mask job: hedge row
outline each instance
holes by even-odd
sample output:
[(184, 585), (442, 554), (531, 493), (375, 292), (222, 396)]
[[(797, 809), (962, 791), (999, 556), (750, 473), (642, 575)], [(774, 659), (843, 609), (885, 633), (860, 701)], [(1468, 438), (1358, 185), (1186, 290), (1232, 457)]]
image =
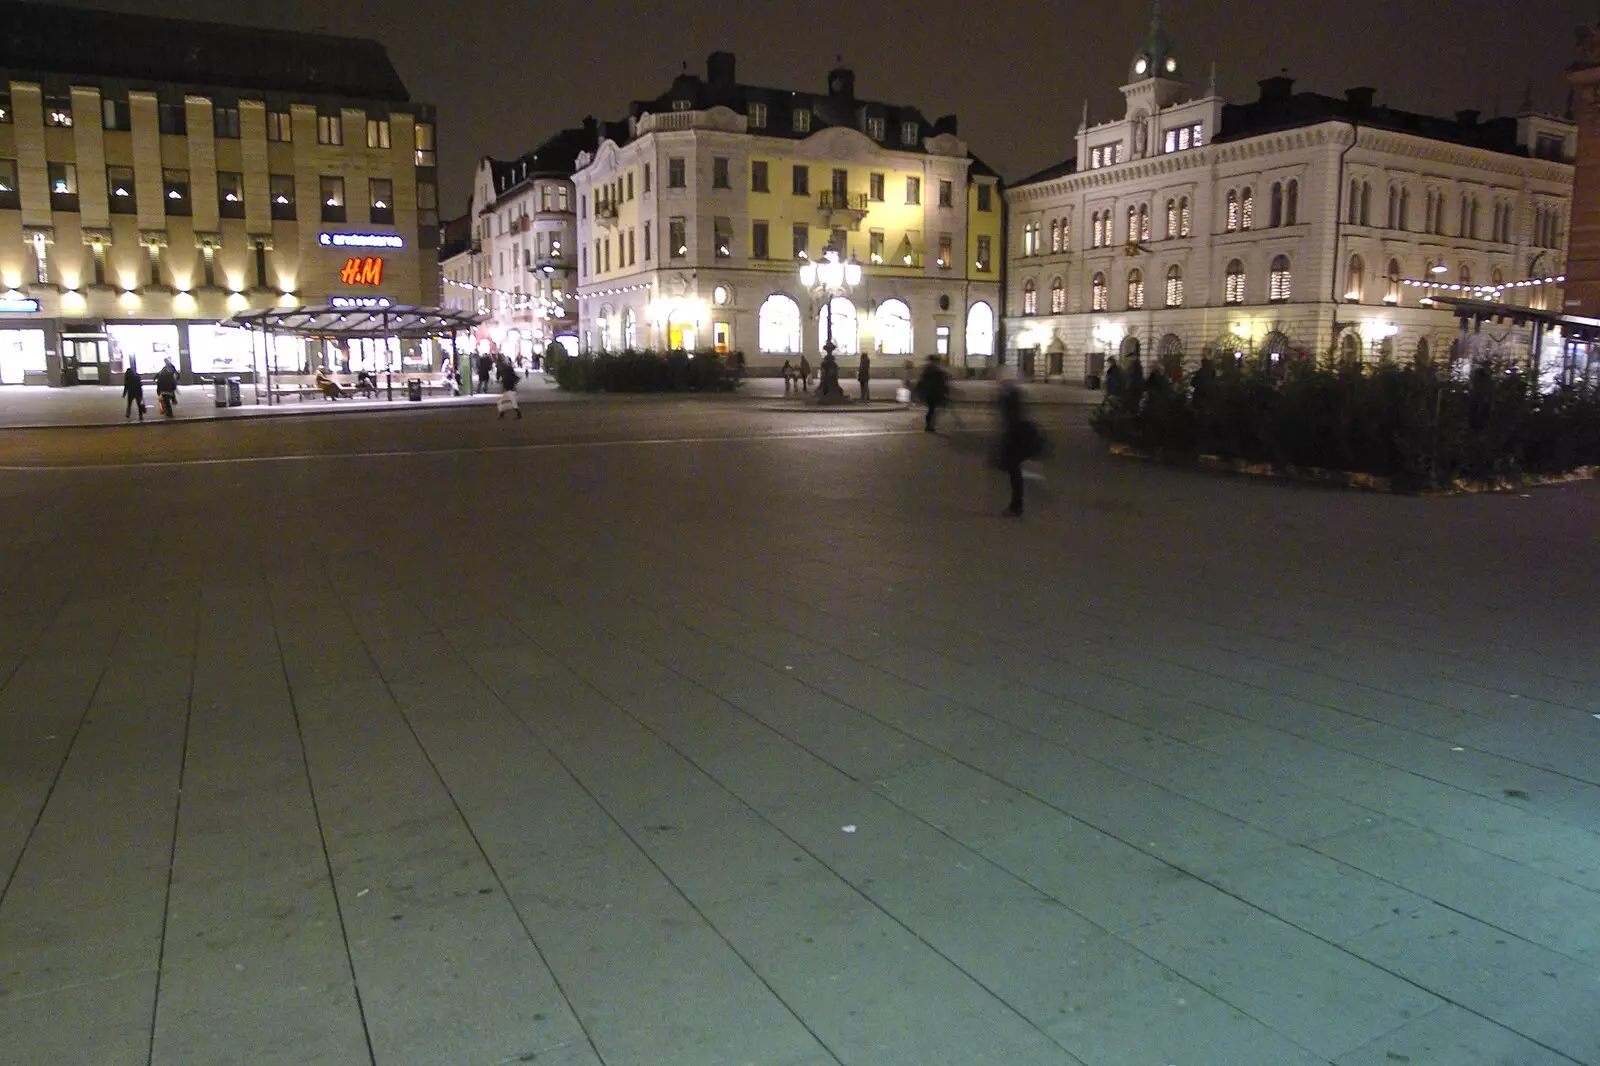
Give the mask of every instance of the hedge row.
[(652, 351), (629, 350), (617, 353), (594, 353), (572, 356), (553, 344), (545, 357), (560, 389), (577, 392), (730, 392), (738, 387), (739, 379), (733, 365), (740, 361), (738, 356), (726, 357), (716, 352)]
[(1592, 381), (1569, 382), (1543, 393), (1515, 366), (1479, 363), (1463, 381), (1430, 366), (1296, 361), (1276, 371), (1224, 361), (1177, 382), (1156, 374), (1107, 395), (1091, 421), (1102, 438), (1178, 459), (1204, 454), (1280, 467), (1311, 467), (1388, 477), (1396, 488), (1415, 490), (1445, 488), (1461, 480), (1485, 483), (1517, 480), (1524, 474), (1553, 475), (1600, 463), (1600, 388)]

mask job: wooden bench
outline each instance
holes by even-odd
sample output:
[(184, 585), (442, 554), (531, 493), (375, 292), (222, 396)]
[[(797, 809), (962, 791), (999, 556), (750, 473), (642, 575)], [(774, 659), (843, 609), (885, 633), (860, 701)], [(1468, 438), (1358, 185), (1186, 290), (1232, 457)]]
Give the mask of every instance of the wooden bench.
[[(332, 399), (310, 377), (281, 378), (282, 384), (276, 382), (267, 390), (272, 397), (280, 399), (292, 397), (299, 401), (309, 397)], [(423, 377), (416, 374), (395, 374), (392, 379), (392, 387), (396, 400), (406, 399), (407, 382), (414, 377), (420, 377), (424, 395), (431, 393), (451, 394), (450, 385), (440, 376)], [(358, 398), (385, 399), (388, 393), (381, 375), (374, 389), (364, 393), (358, 388), (354, 376), (338, 375), (334, 379), (341, 389), (340, 399)]]

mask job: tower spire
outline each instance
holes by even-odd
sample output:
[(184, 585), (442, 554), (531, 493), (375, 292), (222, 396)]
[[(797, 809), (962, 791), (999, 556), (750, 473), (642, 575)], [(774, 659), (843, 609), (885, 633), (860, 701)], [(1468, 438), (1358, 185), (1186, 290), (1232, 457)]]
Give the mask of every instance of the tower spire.
[(1208, 97), (1214, 97), (1217, 95), (1217, 65), (1214, 59), (1210, 64), (1208, 88)]
[(1079, 130), (1084, 131), (1088, 129), (1089, 123), (1089, 102), (1087, 98), (1083, 102), (1082, 112)]

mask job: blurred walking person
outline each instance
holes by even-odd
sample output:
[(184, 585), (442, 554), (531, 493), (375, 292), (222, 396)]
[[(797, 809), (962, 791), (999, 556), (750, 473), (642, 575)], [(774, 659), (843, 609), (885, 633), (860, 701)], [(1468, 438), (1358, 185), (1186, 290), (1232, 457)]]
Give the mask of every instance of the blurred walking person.
[(143, 384), (135, 366), (131, 361), (124, 373), (122, 395), (126, 398), (125, 409), (125, 420), (129, 419), (134, 408), (137, 407), (140, 422), (144, 421), (146, 406), (143, 399)]
[(999, 398), (1000, 414), (1000, 436), (997, 444), (996, 463), (1008, 476), (1011, 494), (1009, 504), (1003, 514), (1010, 517), (1022, 517), (1024, 504), (1024, 483), (1023, 462), (1038, 457), (1042, 450), (1043, 440), (1037, 425), (1026, 417), (1021, 391), (1014, 382), (1007, 381), (1002, 384)]

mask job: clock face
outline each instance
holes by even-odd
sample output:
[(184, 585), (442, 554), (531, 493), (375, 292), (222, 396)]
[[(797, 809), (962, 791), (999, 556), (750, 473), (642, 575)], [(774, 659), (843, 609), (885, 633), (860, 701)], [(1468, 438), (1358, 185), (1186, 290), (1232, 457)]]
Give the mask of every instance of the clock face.
[(1146, 59), (1142, 57), (1136, 61), (1134, 69), (1136, 73), (1143, 74), (1148, 70), (1148, 63)]
[(1169, 57), (1165, 63), (1165, 68), (1168, 73), (1176, 73), (1177, 65), (1175, 58)]
[(837, 92), (842, 90), (842, 81), (838, 79), (834, 79), (831, 83), (831, 87), (833, 91)]
[(713, 291), (713, 302), (717, 305), (721, 306), (726, 304), (728, 300), (728, 290), (722, 286), (716, 286)]

